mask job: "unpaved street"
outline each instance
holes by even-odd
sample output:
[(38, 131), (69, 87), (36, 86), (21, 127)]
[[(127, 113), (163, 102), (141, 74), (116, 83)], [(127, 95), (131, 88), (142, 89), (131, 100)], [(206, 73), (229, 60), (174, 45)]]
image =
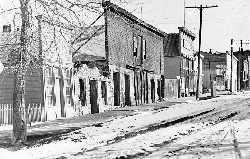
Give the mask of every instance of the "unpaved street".
[[(241, 126), (244, 125), (248, 125), (250, 130), (250, 121), (248, 120), (250, 112), (249, 105), (249, 99), (241, 99), (237, 98), (235, 99), (227, 99), (215, 100), (210, 103), (218, 106), (214, 110), (205, 112), (188, 118), (182, 118), (180, 122), (174, 122), (167, 124), (163, 122), (155, 127), (153, 126), (146, 131), (139, 133), (133, 137), (125, 139), (115, 143), (103, 146), (91, 151), (79, 153), (72, 156), (69, 158), (157, 158), (231, 158), (249, 158), (250, 144), (248, 146), (241, 142), (239, 137), (245, 133)], [(200, 105), (209, 103), (201, 103), (195, 103)], [(238, 146), (243, 146), (241, 151)], [(250, 142), (249, 136), (244, 136), (248, 138)], [(247, 130), (247, 127), (243, 128)]]
[(67, 158), (71, 159), (92, 158), (105, 158), (110, 159), (115, 158), (183, 158), (249, 158), (250, 146), (250, 139), (248, 135), (250, 131), (250, 126), (249, 115), (250, 111), (249, 106), (250, 103), (249, 94), (241, 94), (239, 95), (225, 95), (212, 99), (197, 101), (189, 101), (165, 107), (164, 102), (157, 104), (163, 107), (160, 109), (153, 109), (139, 112), (135, 115), (118, 117), (108, 121), (90, 126), (84, 127), (78, 130), (60, 136), (55, 140), (43, 140), (35, 146), (25, 148), (13, 153), (30, 158)]

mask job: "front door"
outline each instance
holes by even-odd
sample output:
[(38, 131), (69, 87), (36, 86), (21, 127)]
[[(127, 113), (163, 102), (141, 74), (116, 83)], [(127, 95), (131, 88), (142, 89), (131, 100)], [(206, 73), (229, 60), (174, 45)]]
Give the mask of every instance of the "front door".
[(119, 106), (120, 104), (120, 74), (118, 72), (114, 72), (116, 73), (113, 73), (114, 89), (114, 106)]
[(97, 81), (95, 80), (91, 80), (89, 81), (90, 87), (90, 98), (91, 110), (91, 114), (99, 113), (99, 109), (97, 100), (98, 96), (98, 88)]
[(80, 87), (80, 96), (81, 106), (85, 106), (86, 104), (86, 79), (79, 79)]
[(130, 82), (129, 75), (126, 75), (125, 73), (125, 105), (130, 106)]
[(155, 84), (154, 79), (151, 79), (151, 98), (153, 104), (155, 101)]

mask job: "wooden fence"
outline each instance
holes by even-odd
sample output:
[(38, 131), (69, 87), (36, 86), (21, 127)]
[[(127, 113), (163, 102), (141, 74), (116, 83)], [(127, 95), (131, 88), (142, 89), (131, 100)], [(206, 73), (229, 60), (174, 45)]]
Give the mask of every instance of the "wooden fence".
[[(46, 121), (46, 116), (44, 106), (41, 104), (36, 104), (32, 103), (34, 104), (28, 104), (26, 107), (28, 122), (29, 123), (39, 122), (43, 122)], [(12, 104), (0, 104), (0, 126), (3, 125), (9, 125), (13, 123), (13, 108)]]

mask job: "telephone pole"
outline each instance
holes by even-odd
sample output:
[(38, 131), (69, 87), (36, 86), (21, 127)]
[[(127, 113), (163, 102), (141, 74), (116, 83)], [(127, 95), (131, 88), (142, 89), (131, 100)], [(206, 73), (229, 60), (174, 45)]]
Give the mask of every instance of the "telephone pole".
[(202, 10), (206, 8), (211, 8), (218, 7), (217, 5), (215, 6), (206, 6), (208, 5), (204, 6), (200, 5), (200, 7), (195, 7), (197, 6), (191, 7), (184, 7), (187, 8), (196, 8), (200, 10), (200, 22), (199, 37), (199, 45), (198, 60), (198, 72), (197, 83), (196, 96), (196, 100), (199, 100), (199, 93), (200, 77), (200, 56), (201, 42), (201, 38), (202, 22)]

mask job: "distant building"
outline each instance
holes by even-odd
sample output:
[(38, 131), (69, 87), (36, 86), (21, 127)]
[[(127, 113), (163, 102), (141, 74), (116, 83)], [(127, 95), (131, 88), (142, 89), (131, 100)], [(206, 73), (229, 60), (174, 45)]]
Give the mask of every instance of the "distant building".
[(239, 60), (238, 63), (237, 67), (238, 79), (237, 78), (238, 82), (238, 88), (239, 90), (243, 89), (248, 88), (250, 87), (250, 81), (249, 83), (250, 78), (249, 76), (250, 60), (250, 52), (249, 50), (243, 51), (244, 50), (236, 52), (233, 53), (235, 57)]
[[(195, 94), (196, 86), (196, 77), (195, 66), (194, 68), (195, 62), (194, 41), (196, 37), (195, 34), (188, 30), (187, 28), (183, 27), (179, 27), (179, 33), (171, 33), (166, 36), (164, 40), (164, 67), (165, 89), (165, 98), (183, 96), (189, 96)], [(169, 88), (169, 87), (173, 87), (174, 88)]]
[[(203, 71), (203, 88), (211, 90), (211, 81), (214, 81), (214, 85), (217, 91), (218, 90), (230, 90), (231, 88), (231, 56), (229, 52), (223, 53), (222, 52), (212, 53), (203, 52), (201, 53), (204, 57), (203, 62), (202, 61), (203, 67), (202, 65)], [(233, 68), (232, 75), (232, 88), (233, 92), (237, 91), (237, 63), (238, 59), (234, 56), (233, 56), (232, 60), (233, 65), (232, 70)]]

